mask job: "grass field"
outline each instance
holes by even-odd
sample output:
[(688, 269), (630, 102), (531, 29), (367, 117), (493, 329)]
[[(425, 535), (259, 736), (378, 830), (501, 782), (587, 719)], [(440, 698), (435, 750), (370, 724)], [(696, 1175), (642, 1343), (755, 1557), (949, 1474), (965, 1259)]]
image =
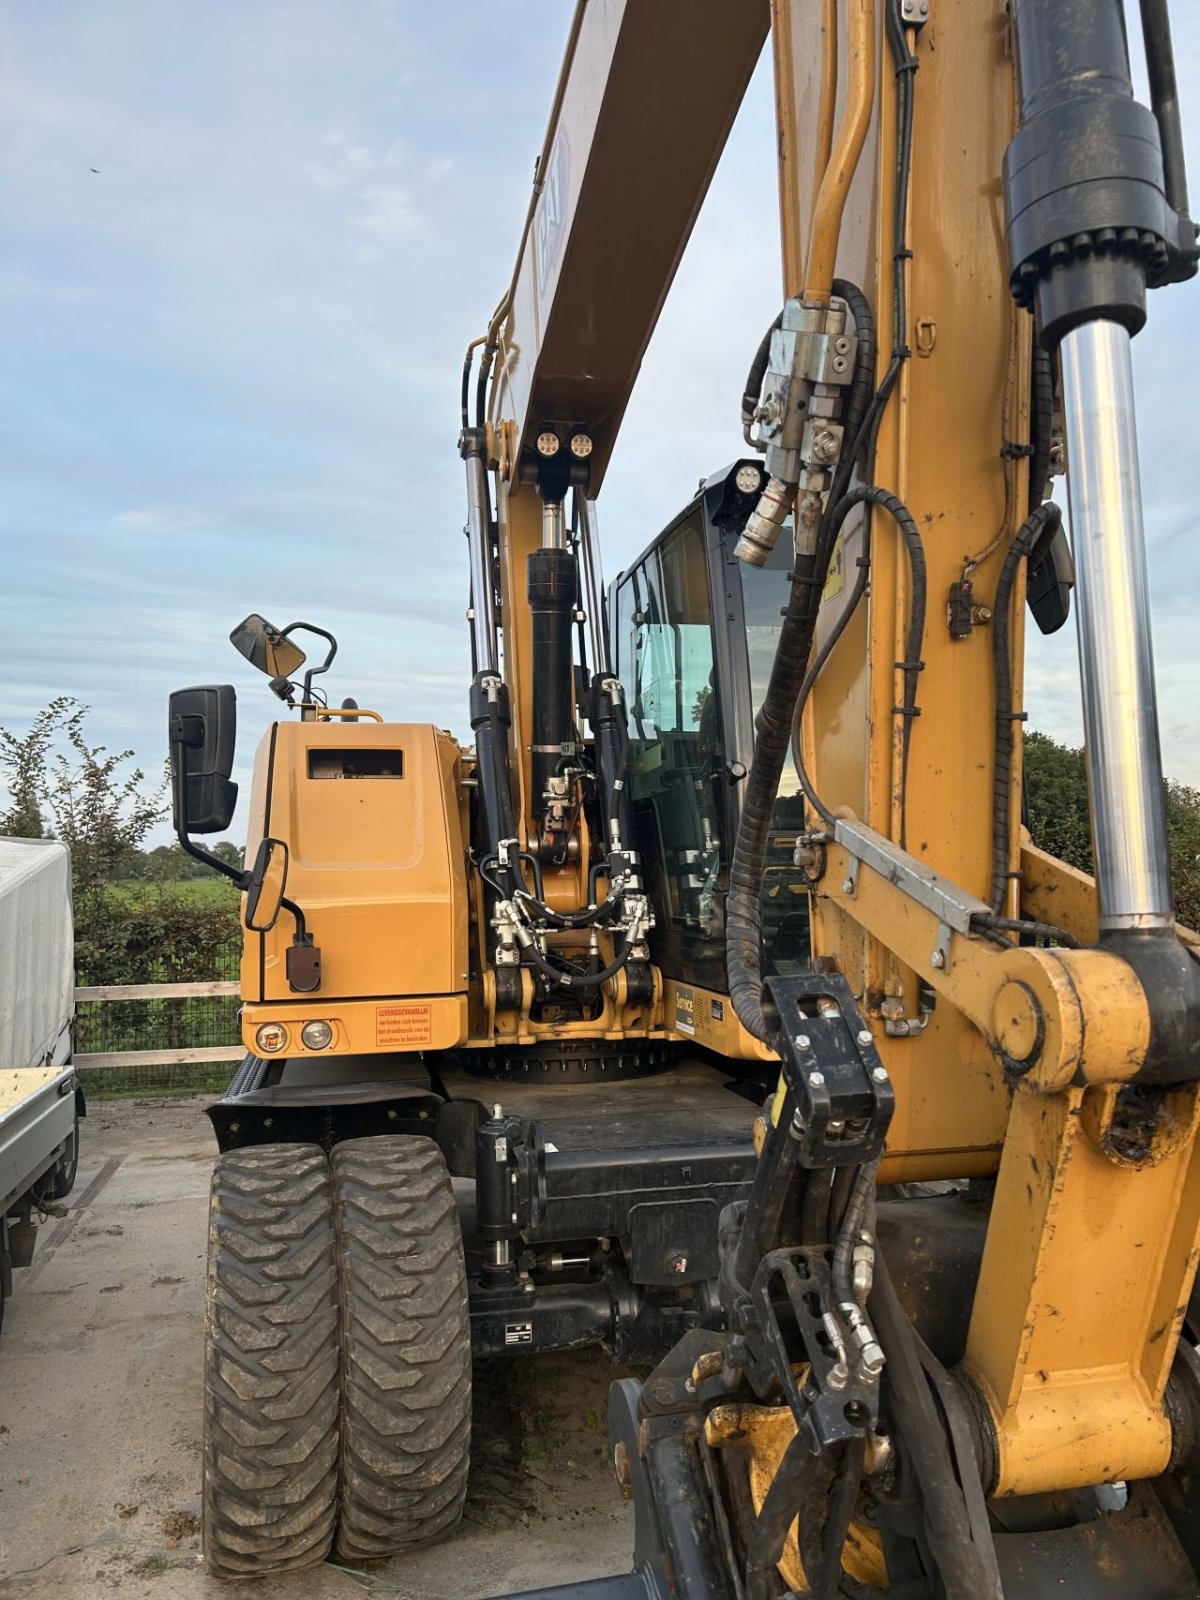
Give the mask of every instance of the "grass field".
[[(238, 894), (236, 887), (230, 880), (214, 875), (201, 879), (169, 880), (162, 884), (162, 890), (186, 901), (193, 901), (198, 904), (213, 905), (235, 904)], [(128, 881), (109, 885), (108, 893), (115, 898), (129, 902), (146, 892), (147, 885), (142, 881)], [(158, 885), (151, 885), (151, 890)]]

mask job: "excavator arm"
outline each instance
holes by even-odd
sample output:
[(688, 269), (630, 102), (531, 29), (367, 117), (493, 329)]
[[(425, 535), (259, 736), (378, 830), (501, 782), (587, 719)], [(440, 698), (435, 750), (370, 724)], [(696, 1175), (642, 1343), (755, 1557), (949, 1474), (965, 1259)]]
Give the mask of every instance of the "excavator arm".
[[(773, 0), (784, 305), (752, 364), (741, 408), (744, 438), (763, 453), (769, 481), (742, 529), (739, 556), (760, 565), (784, 536), (793, 547), (792, 589), (742, 805), (725, 909), (730, 994), (744, 1031), (782, 1062), (750, 1200), (721, 1218), (723, 1333), (693, 1332), (644, 1385), (618, 1385), (611, 1404), (618, 1473), (637, 1503), (639, 1582), (689, 1600), (796, 1593), (1195, 1595), (1200, 1365), (1184, 1326), (1200, 1231), (1200, 964), (1172, 921), (1128, 344), (1146, 319), (1146, 291), (1196, 272), (1165, 4), (1141, 5), (1153, 106), (1134, 100), (1120, 0)], [(763, 7), (644, 5), (580, 8), (512, 286), (483, 342), (481, 387), (494, 366), (491, 400), (464, 435), (472, 492), (476, 587), (499, 612), (520, 816), (528, 839), (545, 826), (553, 791), (537, 768), (542, 657), (521, 605), (526, 564), (568, 544), (560, 506), (573, 490), (584, 607), (598, 612), (592, 505), (641, 355), (763, 36)], [(1061, 627), (1074, 584), (1097, 867), (1092, 883), (1035, 850), (1021, 829), (1022, 660), (1026, 586), (1039, 623)], [(793, 849), (810, 887), (814, 972), (763, 982), (759, 896), (774, 798), (790, 747), (808, 806)], [(1066, 456), (1074, 565), (1048, 482)], [(593, 626), (596, 685), (613, 679), (600, 628)], [(498, 663), (475, 607), (478, 659)]]

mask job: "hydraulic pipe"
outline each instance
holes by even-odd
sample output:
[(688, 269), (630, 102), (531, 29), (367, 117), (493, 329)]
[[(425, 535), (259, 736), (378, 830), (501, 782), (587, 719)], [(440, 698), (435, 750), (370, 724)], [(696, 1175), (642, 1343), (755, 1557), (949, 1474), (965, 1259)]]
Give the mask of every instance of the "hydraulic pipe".
[(1076, 569), (1076, 611), (1081, 667), (1083, 708), (1101, 931), (1169, 927), (1174, 921), (1155, 692), (1129, 332), (1115, 322), (1100, 319), (1085, 323), (1064, 335), (1061, 345), (1070, 516)]
[(461, 447), (466, 467), (468, 504), (468, 534), (470, 563), (473, 655), (477, 671), (489, 674), (496, 673), (498, 660), (494, 581), (492, 569), (492, 542), (490, 508), (487, 489), (482, 430), (464, 430)]
[(594, 504), (582, 490), (576, 490), (575, 502), (583, 594), (587, 618), (589, 656), (594, 673), (609, 676), (612, 670), (604, 619), (601, 564)]
[(847, 12), (849, 68), (846, 106), (816, 199), (804, 276), (804, 301), (825, 304), (830, 300), (843, 212), (874, 109), (875, 0), (849, 0)]
[[(793, 24), (796, 0), (771, 0), (771, 35), (774, 75), (779, 177), (779, 191), (784, 297), (788, 298), (800, 295), (804, 279), (801, 189), (801, 158), (796, 87), (796, 55)], [(838, 73), (837, 0), (821, 0), (820, 83), (815, 154), (809, 164), (817, 182), (828, 166), (832, 145)]]

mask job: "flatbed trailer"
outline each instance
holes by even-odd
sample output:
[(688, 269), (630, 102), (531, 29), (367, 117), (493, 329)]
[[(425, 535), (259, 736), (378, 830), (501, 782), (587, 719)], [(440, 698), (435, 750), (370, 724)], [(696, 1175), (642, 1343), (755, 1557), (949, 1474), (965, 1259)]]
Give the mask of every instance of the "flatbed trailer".
[(87, 1111), (77, 1072), (72, 1063), (74, 982), (70, 860), (68, 850), (57, 841), (0, 838), (0, 1324), (11, 1289), (13, 1270), (31, 1264), (39, 1219), (48, 1205), (67, 1196), (74, 1182), (78, 1164), (79, 1120)]
[(12, 1291), (12, 1269), (31, 1265), (39, 1213), (47, 1202), (59, 1199), (68, 1192), (77, 1167), (77, 1074), (73, 1065), (5, 1069), (0, 1075), (0, 1326), (5, 1304)]

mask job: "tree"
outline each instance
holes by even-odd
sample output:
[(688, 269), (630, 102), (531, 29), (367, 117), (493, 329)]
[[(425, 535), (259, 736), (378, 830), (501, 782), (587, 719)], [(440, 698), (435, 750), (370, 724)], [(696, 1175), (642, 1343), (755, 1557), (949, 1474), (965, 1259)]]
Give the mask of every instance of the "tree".
[[(1035, 844), (1086, 873), (1094, 872), (1085, 750), (1063, 746), (1042, 733), (1030, 732), (1025, 741), (1025, 817)], [(1164, 784), (1169, 855), (1177, 919), (1188, 927), (1200, 928), (1200, 791), (1167, 779)]]
[(71, 851), (75, 928), (75, 956), (78, 981), (85, 984), (214, 978), (240, 942), (237, 898), (232, 889), (215, 901), (189, 894), (179, 880), (211, 874), (174, 844), (145, 851), (147, 835), (165, 814), (165, 780), (151, 789), (142, 770), (131, 765), (133, 753), (90, 744), (86, 731), (87, 707), (69, 697), (59, 697), (37, 715), (24, 737), (0, 728), (0, 768), (8, 793), (8, 808), (0, 817), (0, 831), (27, 837), (55, 836)]
[(48, 763), (51, 746), (73, 703), (68, 697), (59, 697), (38, 713), (24, 737), (0, 728), (0, 770), (4, 775), (9, 801), (8, 809), (0, 815), (0, 836), (38, 838), (46, 837), (46, 825), (42, 807), (46, 797)]

